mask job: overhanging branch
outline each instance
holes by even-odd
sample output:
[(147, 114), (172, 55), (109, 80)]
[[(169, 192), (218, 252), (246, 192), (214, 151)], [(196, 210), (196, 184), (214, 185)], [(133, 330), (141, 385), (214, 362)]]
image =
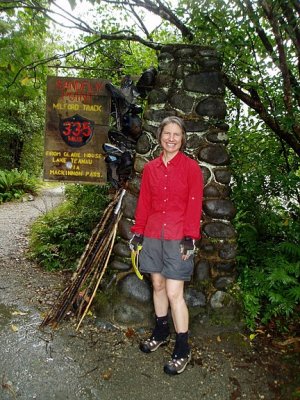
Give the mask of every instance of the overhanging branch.
[(193, 40), (194, 36), (192, 32), (172, 11), (168, 6), (166, 6), (164, 2), (160, 0), (153, 1), (149, 0), (101, 0), (108, 4), (113, 4), (119, 6), (121, 5), (126, 6), (134, 7), (134, 6), (142, 8), (156, 15), (169, 22), (173, 25), (177, 27), (181, 33), (183, 37), (191, 41)]
[(117, 40), (133, 41), (141, 43), (148, 47), (152, 48), (156, 50), (160, 50), (163, 45), (156, 43), (147, 41), (138, 36), (131, 32), (127, 32), (127, 34), (124, 32), (117, 32), (114, 34), (99, 34), (97, 39), (92, 42), (88, 44), (71, 51), (66, 52), (49, 57), (42, 60), (34, 61), (31, 63), (26, 65), (19, 70), (11, 83), (8, 87), (12, 86), (16, 81), (21, 72), (25, 70), (32, 70), (36, 69), (39, 65), (44, 65), (57, 60), (64, 59), (70, 56), (80, 52), (85, 49), (93, 46), (97, 43), (103, 40), (108, 40), (112, 41)]
[(240, 87), (230, 80), (230, 78), (224, 72), (223, 74), (224, 82), (226, 86), (235, 96), (241, 100), (257, 113), (260, 117), (272, 131), (276, 134), (278, 138), (283, 140), (294, 150), (296, 154), (300, 156), (300, 141), (297, 140), (295, 136), (290, 133), (282, 128), (276, 119), (270, 115), (266, 109), (258, 96), (255, 99), (241, 89)]

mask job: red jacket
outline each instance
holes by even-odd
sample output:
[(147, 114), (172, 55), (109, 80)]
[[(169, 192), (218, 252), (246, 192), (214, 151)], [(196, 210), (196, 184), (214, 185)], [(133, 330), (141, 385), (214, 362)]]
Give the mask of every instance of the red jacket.
[(185, 236), (197, 239), (200, 237), (200, 221), (202, 210), (203, 184), (203, 179), (201, 169), (196, 161), (179, 152), (168, 164), (167, 167), (163, 164), (162, 154), (157, 158), (147, 163), (144, 167), (139, 196), (135, 216), (135, 223), (130, 230), (134, 233), (138, 233), (150, 238), (163, 238), (167, 240), (180, 240)]

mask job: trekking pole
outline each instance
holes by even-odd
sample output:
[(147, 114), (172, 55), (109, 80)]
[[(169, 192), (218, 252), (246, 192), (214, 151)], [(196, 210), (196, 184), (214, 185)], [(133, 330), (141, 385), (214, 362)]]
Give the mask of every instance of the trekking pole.
[[(73, 277), (69, 286), (64, 290), (59, 298), (57, 305), (48, 313), (42, 322), (41, 327), (51, 323), (55, 328), (64, 317), (73, 304), (80, 290), (90, 276), (99, 266), (97, 262), (102, 256), (106, 261), (108, 253), (110, 255), (111, 251), (107, 253), (112, 237), (114, 225), (118, 223), (116, 222), (120, 209), (122, 200), (125, 193), (125, 188), (121, 192), (120, 190), (113, 200), (106, 209), (99, 223), (93, 232), (91, 237), (79, 261), (77, 270)], [(100, 265), (102, 269), (103, 264), (101, 261)], [(82, 304), (80, 307), (80, 312), (82, 309)]]
[(79, 322), (76, 328), (76, 330), (78, 330), (83, 320), (86, 315), (95, 296), (98, 289), (100, 283), (107, 267), (111, 254), (115, 240), (116, 235), (119, 221), (120, 221), (122, 215), (120, 213), (122, 201), (126, 191), (127, 190), (123, 189), (120, 196), (119, 200), (115, 208), (113, 218), (111, 224), (110, 223), (111, 232), (108, 237), (109, 249), (105, 257), (105, 261), (103, 267), (101, 268), (101, 272), (99, 277), (97, 281), (92, 294), (87, 305)]

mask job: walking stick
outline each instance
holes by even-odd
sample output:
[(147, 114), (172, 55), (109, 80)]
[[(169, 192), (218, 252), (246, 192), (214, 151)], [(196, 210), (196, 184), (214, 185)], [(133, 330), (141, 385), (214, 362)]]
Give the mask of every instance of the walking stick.
[[(93, 233), (79, 261), (77, 271), (72, 279), (71, 284), (64, 291), (59, 299), (57, 306), (51, 310), (42, 322), (41, 326), (52, 324), (55, 328), (72, 306), (82, 287), (88, 280), (91, 276), (91, 279), (85, 291), (92, 290), (92, 296), (87, 305), (84, 309), (84, 313), (79, 322), (77, 330), (87, 312), (99, 286), (100, 282), (107, 267), (114, 243), (116, 235), (118, 223), (121, 217), (121, 205), (126, 189), (120, 190), (115, 198), (106, 209), (99, 223)], [(79, 318), (83, 310), (85, 300), (83, 295), (77, 313), (77, 318)], [(96, 286), (94, 286), (96, 280)]]
[(76, 330), (78, 330), (83, 320), (86, 315), (95, 296), (100, 283), (107, 267), (113, 247), (117, 231), (119, 221), (121, 217), (121, 213), (120, 213), (122, 201), (126, 191), (127, 190), (123, 189), (120, 196), (119, 200), (115, 209), (113, 219), (111, 223), (112, 233), (108, 239), (108, 242), (110, 242), (110, 244), (108, 252), (105, 258), (104, 265), (101, 270), (100, 276), (99, 277), (96, 283), (95, 287), (87, 305), (79, 322), (76, 328)]

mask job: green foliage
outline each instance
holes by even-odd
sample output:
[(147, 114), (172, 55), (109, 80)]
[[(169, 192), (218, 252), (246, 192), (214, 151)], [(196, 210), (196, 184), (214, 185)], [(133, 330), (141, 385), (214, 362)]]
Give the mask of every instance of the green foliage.
[(37, 189), (37, 181), (34, 179), (29, 177), (29, 174), (25, 170), (20, 172), (15, 169), (14, 170), (8, 171), (4, 170), (0, 170), (0, 203), (9, 201), (19, 199), (26, 193), (30, 193), (32, 194), (36, 193)]
[[(289, 145), (299, 156), (299, 124), (300, 120), (299, 109), (299, 75), (298, 71), (299, 53), (296, 42), (295, 33), (295, 27), (299, 25), (299, 15), (296, 4), (292, 1), (262, 1), (253, 0), (244, 2), (239, 0), (230, 1), (226, 0), (182, 0), (178, 3), (186, 12), (187, 23), (194, 35), (194, 42), (212, 46), (218, 50), (222, 61), (222, 70), (228, 79), (226, 85), (235, 95), (252, 108), (253, 112), (248, 121), (248, 125), (258, 123), (270, 127), (273, 133)], [(264, 129), (263, 134), (271, 132)], [(283, 135), (282, 131), (289, 135)]]
[(32, 175), (38, 177), (41, 173), (42, 158), (43, 152), (44, 128), (44, 113), (41, 113), (41, 109), (44, 109), (44, 103), (39, 99), (27, 100), (25, 101), (18, 99), (13, 100), (4, 98), (0, 106), (0, 137), (1, 143), (0, 164), (0, 168), (4, 168), (8, 169), (15, 168), (25, 169)]
[[(78, 55), (69, 60), (70, 65), (82, 65), (82, 57), (89, 60), (89, 64), (90, 70), (85, 70), (79, 73), (79, 76), (87, 78), (96, 78), (108, 79), (115, 85), (120, 87), (121, 82), (125, 75), (130, 75), (134, 81), (140, 76), (143, 71), (151, 66), (157, 66), (157, 58), (154, 50), (148, 48), (137, 43), (133, 43), (118, 41), (114, 41), (110, 42), (100, 42), (90, 47), (88, 47)], [(92, 43), (98, 36), (91, 36), (89, 37), (82, 37), (83, 43)]]
[(34, 59), (41, 59), (46, 56), (48, 49), (45, 39), (46, 31), (45, 18), (27, 9), (26, 11), (21, 9), (15, 10), (11, 9), (11, 12), (2, 13), (5, 24), (4, 32), (0, 37), (0, 50), (1, 54), (0, 71), (0, 94), (1, 98), (0, 109), (0, 140), (1, 144), (0, 161), (0, 168), (5, 169), (19, 168), (37, 177), (41, 174), (41, 159), (43, 151), (45, 92), (45, 82), (47, 70), (43, 65), (38, 69), (26, 69), (25, 66), (31, 64)]
[[(290, 229), (283, 230), (286, 225), (286, 215), (275, 215), (273, 211), (269, 211), (268, 225), (260, 225), (257, 229), (249, 223), (252, 219), (248, 213), (238, 215), (235, 222), (239, 237), (239, 254), (238, 259), (240, 275), (238, 281), (241, 292), (241, 298), (244, 308), (246, 324), (253, 331), (258, 323), (267, 324), (274, 320), (280, 320), (281, 326), (277, 328), (284, 329), (289, 320), (299, 321), (300, 289), (299, 279), (300, 275), (300, 250), (299, 241), (300, 223), (292, 220)], [(282, 228), (276, 237), (269, 235), (273, 230)], [(284, 241), (286, 236), (289, 241)]]
[[(298, 157), (265, 129), (249, 110), (240, 108), (236, 101), (228, 95), (227, 102), (232, 117), (230, 121), (230, 141), (229, 148), (231, 156), (232, 180), (232, 198), (238, 210), (234, 223), (238, 236), (238, 254), (237, 258), (239, 275), (238, 282), (241, 293), (240, 300), (243, 305), (245, 318), (248, 327), (253, 330), (259, 324), (269, 324), (280, 320), (280, 329), (285, 329), (291, 321), (298, 323), (299, 303), (300, 218), (299, 193), (300, 181)], [(239, 113), (234, 113), (234, 109), (238, 109)]]
[(99, 221), (102, 213), (108, 202), (108, 187), (104, 186), (88, 185), (79, 185), (75, 184), (66, 186), (66, 201), (61, 205), (38, 219), (32, 226), (30, 242), (31, 256), (41, 265), (48, 270), (63, 269), (76, 269), (77, 262), (85, 247), (95, 226)]

